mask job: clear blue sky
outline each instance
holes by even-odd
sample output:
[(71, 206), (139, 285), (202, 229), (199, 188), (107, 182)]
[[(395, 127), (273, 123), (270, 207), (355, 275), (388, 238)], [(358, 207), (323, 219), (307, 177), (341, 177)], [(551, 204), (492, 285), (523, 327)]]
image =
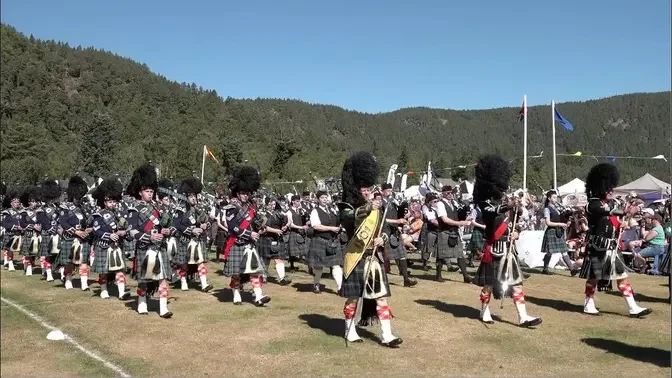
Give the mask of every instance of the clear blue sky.
[(153, 71), (179, 82), (193, 82), (209, 89), (216, 89), (220, 96), (294, 98), (369, 112), (390, 111), (401, 107), (420, 106), (459, 109), (476, 109), (519, 105), (526, 93), (530, 105), (589, 99), (633, 92), (670, 90), (670, 0), (577, 0), (555, 1), (536, 0), (352, 1), (285, 0), (247, 1), (185, 1), (1, 0), (1, 19), (27, 35), (105, 49), (147, 64)]

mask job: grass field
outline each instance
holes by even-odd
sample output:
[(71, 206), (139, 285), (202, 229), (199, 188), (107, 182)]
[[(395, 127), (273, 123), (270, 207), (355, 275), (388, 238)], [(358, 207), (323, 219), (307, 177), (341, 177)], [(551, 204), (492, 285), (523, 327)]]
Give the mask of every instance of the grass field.
[[(0, 273), (2, 296), (20, 304), (135, 376), (250, 376), (511, 376), (566, 375), (585, 376), (670, 376), (670, 309), (666, 279), (633, 274), (631, 280), (639, 304), (655, 311), (645, 319), (630, 319), (621, 294), (599, 293), (595, 299), (604, 315), (593, 318), (582, 314), (584, 281), (564, 275), (546, 276), (534, 274), (525, 282), (529, 314), (543, 318), (543, 324), (536, 329), (519, 329), (514, 304), (508, 299), (501, 310), (499, 300), (491, 306), (501, 321), (487, 326), (477, 320), (479, 313), (478, 287), (462, 283), (458, 273), (443, 274), (450, 282), (436, 283), (416, 269), (420, 284), (413, 288), (403, 288), (401, 277), (391, 274), (393, 296), (390, 301), (394, 315), (393, 331), (405, 340), (400, 349), (389, 349), (378, 345), (379, 327), (359, 331), (364, 343), (345, 347), (343, 338), (342, 299), (330, 291), (317, 295), (310, 292), (311, 277), (304, 273), (293, 274), (293, 285), (283, 287), (270, 283), (263, 288), (273, 299), (266, 308), (256, 308), (250, 303), (233, 307), (227, 278), (210, 274), (215, 289), (210, 293), (171, 289), (170, 308), (174, 315), (172, 319), (162, 319), (155, 313), (143, 317), (135, 313), (135, 286), (131, 283), (132, 301), (96, 298), (97, 284), (88, 292), (61, 289), (59, 281), (49, 283), (39, 280), (39, 276), (25, 277), (21, 271), (9, 272)], [(46, 340), (47, 330), (28, 317), (3, 303), (1, 323), (2, 362), (0, 372), (4, 376), (110, 376), (114, 373), (65, 342)], [(326, 288), (335, 289), (334, 281), (325, 276)], [(150, 301), (150, 311), (156, 311), (158, 301)], [(220, 265), (211, 264), (210, 271), (214, 272)]]

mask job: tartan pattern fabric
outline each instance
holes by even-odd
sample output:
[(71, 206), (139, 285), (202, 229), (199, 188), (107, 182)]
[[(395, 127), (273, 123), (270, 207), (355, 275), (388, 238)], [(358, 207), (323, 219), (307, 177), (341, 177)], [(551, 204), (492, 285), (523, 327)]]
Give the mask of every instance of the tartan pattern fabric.
[[(407, 252), (403, 243), (399, 235), (391, 235), (384, 245), (384, 249), (386, 257), (390, 261), (407, 258)], [(395, 247), (392, 247), (392, 243), (399, 244)], [(396, 241), (392, 240), (396, 238)]]
[(39, 248), (38, 256), (42, 256), (46, 257), (51, 255), (52, 235), (47, 233), (42, 233), (42, 236), (41, 234), (42, 239)]
[[(181, 265), (188, 264), (189, 258), (189, 253), (188, 248), (189, 242), (183, 243), (178, 238), (176, 245), (176, 252), (172, 258), (172, 263), (174, 264)], [(199, 241), (204, 260), (203, 264), (208, 262), (208, 251), (205, 244), (201, 241)]]
[(38, 242), (37, 252), (33, 252), (31, 245), (33, 235), (40, 235), (34, 231), (29, 231), (25, 232), (22, 238), (21, 255), (26, 256), (38, 256), (41, 243)]
[[(272, 236), (271, 237), (261, 236), (257, 245), (257, 250), (261, 258), (265, 260), (274, 259), (287, 259), (288, 256), (287, 251), (287, 244), (283, 242), (282, 237), (278, 237)], [(276, 246), (271, 245), (273, 242), (277, 242)], [(273, 251), (273, 247), (275, 247), (276, 251)]]
[(468, 249), (471, 251), (481, 250), (484, 248), (485, 244), (485, 237), (483, 231), (480, 230), (482, 229), (474, 228), (471, 234), (471, 238), (469, 242)]
[(310, 243), (308, 238), (297, 233), (292, 231), (289, 235), (288, 251), (288, 255), (294, 257), (299, 257), (307, 255)]
[(429, 231), (426, 234), (426, 238), (423, 239), (422, 252), (422, 260), (429, 260), (432, 255), (436, 256), (437, 249), (438, 233)]
[[(73, 262), (72, 249), (74, 239), (70, 240), (65, 240), (61, 238), (60, 252), (59, 253), (54, 260), (53, 265), (54, 268), (68, 264)], [(82, 248), (82, 259), (88, 263), (88, 259), (90, 252), (91, 247), (89, 241), (80, 241)]]
[(463, 243), (458, 232), (457, 237), (457, 243), (455, 247), (450, 247), (448, 244), (450, 233), (443, 231), (445, 232), (439, 232), (437, 238), (436, 257), (437, 261), (440, 259), (447, 260), (453, 258), (459, 258), (464, 257), (463, 247)]
[(558, 253), (563, 253), (567, 252), (567, 247), (564, 236), (564, 231), (558, 238), (556, 228), (547, 228), (544, 234), (542, 242), (542, 247), (541, 252), (553, 254)]
[[(154, 282), (154, 280), (144, 278), (146, 272), (143, 266), (143, 262), (147, 254), (147, 249), (142, 249), (138, 248), (136, 251), (137, 263), (136, 279), (138, 283)], [(165, 248), (161, 247), (163, 248), (153, 249), (159, 254), (161, 261), (161, 271), (165, 280), (170, 280), (172, 275), (172, 269), (168, 254)]]
[(97, 242), (94, 246), (94, 261), (92, 267), (91, 267), (93, 272), (101, 274), (116, 273), (116, 271), (112, 272), (109, 272), (108, 256), (107, 252), (108, 248), (107, 247), (103, 248)]
[[(347, 279), (344, 278), (341, 288), (339, 291), (339, 297), (348, 298), (361, 297), (364, 289), (364, 280), (366, 259), (367, 257), (365, 254), (362, 258), (351, 274), (349, 275)], [(380, 265), (381, 263), (382, 279), (387, 291), (387, 295), (384, 297), (390, 297), (391, 293), (388, 276), (385, 271), (383, 262), (379, 260)]]
[(610, 280), (622, 279), (627, 277), (627, 268), (623, 260), (624, 259), (619, 249), (611, 253), (616, 253), (613, 266), (609, 254), (605, 251), (598, 251), (589, 245), (586, 249), (587, 255), (578, 277), (585, 279), (594, 279), (600, 281), (597, 288), (601, 291), (611, 288)]
[(328, 246), (331, 241), (318, 237), (314, 237), (311, 241), (306, 260), (306, 264), (311, 268), (318, 268), (335, 266), (344, 264), (344, 252), (338, 239), (334, 239), (334, 242), (338, 244), (338, 246), (333, 254), (329, 255), (327, 254)]
[[(254, 248), (256, 248), (255, 244), (235, 244), (231, 247), (225, 268), (223, 270), (223, 274), (228, 277), (235, 276), (243, 276), (245, 268), (244, 256), (245, 246), (250, 245)], [(241, 282), (245, 282), (247, 280), (242, 278)], [(261, 275), (264, 273), (260, 272), (255, 275)], [(263, 264), (263, 261), (258, 262)], [(244, 275), (248, 276), (247, 274)]]

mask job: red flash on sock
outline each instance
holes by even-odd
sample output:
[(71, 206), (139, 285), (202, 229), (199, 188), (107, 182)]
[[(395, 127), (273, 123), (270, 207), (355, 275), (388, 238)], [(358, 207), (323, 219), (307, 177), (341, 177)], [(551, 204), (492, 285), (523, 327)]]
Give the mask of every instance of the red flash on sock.
[(121, 272), (117, 272), (115, 278), (116, 285), (117, 284), (126, 284), (126, 278), (125, 274)]
[(140, 297), (142, 297), (146, 296), (146, 290), (144, 289), (138, 288), (136, 291), (137, 295)]
[(199, 276), (203, 276), (207, 275), (208, 271), (207, 265), (203, 264), (200, 264), (198, 267)]
[(98, 284), (100, 284), (101, 285), (106, 284), (106, 275), (104, 274), (99, 274), (98, 279)]
[(592, 285), (587, 283), (585, 286), (585, 293), (586, 297), (593, 297), (595, 294), (595, 287)]
[(634, 292), (629, 282), (626, 281), (626, 282), (621, 283), (618, 287), (624, 297), (634, 296)]
[(376, 311), (377, 309), (377, 315), (380, 320), (389, 320), (392, 316), (391, 311), (389, 305), (384, 305), (380, 306), (377, 306)]
[(345, 305), (343, 310), (345, 318), (346, 319), (353, 319), (355, 316), (357, 306), (356, 303), (350, 303)]
[(524, 292), (523, 292), (522, 288), (516, 288), (518, 289), (514, 289), (513, 297), (514, 303), (519, 304), (524, 304), (526, 303), (525, 298)]
[(482, 304), (486, 304), (490, 302), (491, 294), (490, 292), (484, 293), (485, 292), (481, 292), (480, 295), (480, 302), (481, 300)]

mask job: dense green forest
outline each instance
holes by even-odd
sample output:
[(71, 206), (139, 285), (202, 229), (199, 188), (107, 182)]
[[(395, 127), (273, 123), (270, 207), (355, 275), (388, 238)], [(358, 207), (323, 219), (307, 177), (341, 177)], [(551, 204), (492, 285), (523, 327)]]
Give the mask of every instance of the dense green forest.
[[(383, 114), (365, 114), (336, 107), (282, 99), (224, 99), (213, 90), (206, 90), (194, 84), (178, 83), (151, 72), (147, 66), (105, 51), (27, 37), (4, 24), (1, 28), (1, 123), (0, 153), (2, 178), (9, 182), (36, 182), (46, 176), (65, 178), (76, 172), (105, 176), (116, 172), (127, 177), (142, 161), (151, 160), (160, 168), (163, 175), (181, 178), (200, 171), (203, 144), (207, 145), (222, 164), (206, 161), (206, 181), (222, 182), (231, 166), (246, 161), (260, 170), (263, 181), (300, 180), (312, 183), (312, 175), (323, 177), (340, 175), (342, 163), (349, 153), (362, 149), (372, 151), (382, 162), (381, 175), (386, 175), (389, 164), (399, 163), (399, 172), (413, 171), (421, 174), (430, 159), (439, 176), (468, 176), (474, 174), (469, 170), (444, 170), (440, 168), (471, 164), (481, 153), (496, 152), (512, 160), (515, 184), (522, 182), (523, 126), (517, 122), (519, 107), (463, 111), (423, 108), (409, 108)], [(670, 92), (621, 95), (597, 100), (559, 104), (560, 112), (577, 127), (572, 133), (557, 125), (557, 153), (581, 152), (594, 155), (644, 156), (669, 155), (670, 123)], [(528, 186), (534, 190), (538, 185), (548, 188), (552, 180), (552, 145), (549, 106), (535, 106), (528, 109), (529, 156), (543, 152), (543, 157), (528, 161)], [(668, 165), (663, 161), (618, 160), (623, 183), (649, 172), (666, 181), (670, 178)], [(558, 157), (559, 185), (577, 176), (582, 178), (597, 160), (588, 158)]]

